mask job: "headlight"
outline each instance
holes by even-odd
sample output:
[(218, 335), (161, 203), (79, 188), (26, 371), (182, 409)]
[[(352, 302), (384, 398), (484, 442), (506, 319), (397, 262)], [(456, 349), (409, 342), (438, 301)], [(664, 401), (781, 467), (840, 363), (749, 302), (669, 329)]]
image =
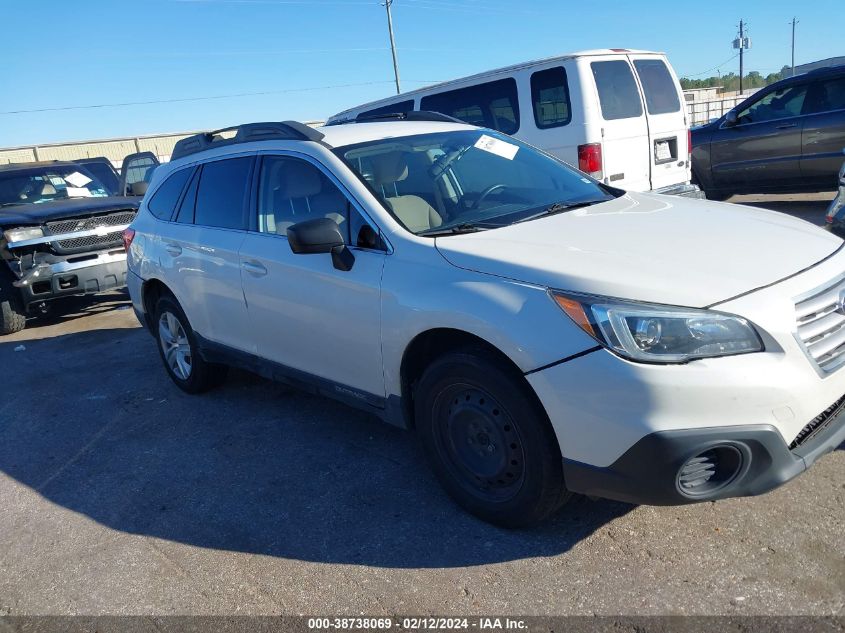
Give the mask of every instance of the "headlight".
[(563, 293), (552, 291), (551, 296), (561, 308), (579, 327), (606, 347), (619, 355), (634, 361), (660, 363), (682, 363), (695, 359), (764, 351), (764, 347), (758, 333), (750, 323), (741, 317), (705, 310), (630, 302), (603, 297)]
[(21, 228), (11, 229), (4, 232), (4, 236), (7, 242), (16, 242), (31, 239), (43, 237), (43, 230), (39, 227), (25, 227)]

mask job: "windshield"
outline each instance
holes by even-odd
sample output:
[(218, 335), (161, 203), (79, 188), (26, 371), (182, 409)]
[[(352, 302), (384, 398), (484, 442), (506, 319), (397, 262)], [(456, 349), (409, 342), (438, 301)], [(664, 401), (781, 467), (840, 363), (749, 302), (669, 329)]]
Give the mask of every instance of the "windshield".
[(596, 182), (561, 162), (511, 138), (489, 130), (463, 130), (386, 139), (339, 148), (335, 151), (370, 187), (385, 206), (409, 231), (419, 235), (435, 235), (496, 228), (542, 215), (611, 199), (615, 196)]
[(71, 198), (96, 197), (104, 197), (109, 195), (107, 188), (89, 172), (80, 166), (70, 165), (41, 167), (23, 170), (17, 170), (7, 173), (0, 173), (0, 206), (4, 207), (28, 204), (36, 204)]

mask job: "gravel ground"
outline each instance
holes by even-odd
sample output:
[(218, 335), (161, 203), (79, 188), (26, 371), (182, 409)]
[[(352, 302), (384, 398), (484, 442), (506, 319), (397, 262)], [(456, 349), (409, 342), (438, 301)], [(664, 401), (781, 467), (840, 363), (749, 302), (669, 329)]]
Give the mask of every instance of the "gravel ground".
[[(843, 614), (845, 600), (845, 446), (827, 456), (806, 473), (766, 496), (679, 507), (639, 507), (579, 498), (546, 526), (513, 532), (493, 528), (463, 513), (444, 496), (425, 464), (413, 436), (329, 400), (306, 395), (237, 371), (223, 388), (199, 397), (182, 394), (167, 379), (150, 336), (140, 328), (122, 292), (74, 301), (71, 314), (30, 325), (23, 333), (0, 339), (0, 362), (5, 369), (0, 412), (0, 614), (370, 614)], [(746, 196), (733, 200), (771, 206), (820, 222), (830, 195), (813, 201), (760, 200)]]

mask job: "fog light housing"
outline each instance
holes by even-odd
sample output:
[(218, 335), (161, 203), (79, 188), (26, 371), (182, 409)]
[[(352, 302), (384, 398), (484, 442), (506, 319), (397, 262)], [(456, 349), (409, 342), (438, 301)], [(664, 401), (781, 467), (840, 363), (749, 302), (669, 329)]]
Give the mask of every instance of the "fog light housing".
[(725, 444), (712, 447), (688, 459), (679, 470), (677, 478), (677, 485), (682, 494), (691, 497), (706, 497), (725, 487), (734, 481), (741, 470), (743, 465), (743, 455), (737, 447)]

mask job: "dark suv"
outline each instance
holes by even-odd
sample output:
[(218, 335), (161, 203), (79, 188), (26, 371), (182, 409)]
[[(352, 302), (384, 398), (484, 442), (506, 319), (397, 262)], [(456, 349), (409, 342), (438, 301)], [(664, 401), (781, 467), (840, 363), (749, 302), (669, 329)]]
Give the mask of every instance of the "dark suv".
[(845, 146), (845, 65), (821, 69), (780, 81), (760, 90), (719, 119), (692, 130), (692, 176), (711, 199), (723, 199), (738, 193), (786, 193), (835, 190), (837, 186), (837, 174), (842, 161), (842, 151)]

